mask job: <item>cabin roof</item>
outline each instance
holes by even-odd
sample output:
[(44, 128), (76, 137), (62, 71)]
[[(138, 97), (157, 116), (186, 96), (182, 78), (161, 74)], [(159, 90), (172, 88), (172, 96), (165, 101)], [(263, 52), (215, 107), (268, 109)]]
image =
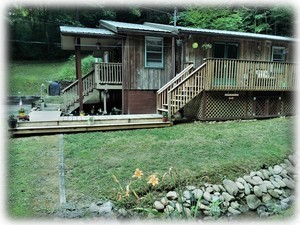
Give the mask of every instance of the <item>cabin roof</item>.
[(62, 34), (68, 35), (72, 35), (77, 36), (77, 35), (88, 36), (114, 36), (117, 35), (113, 32), (107, 29), (95, 28), (88, 28), (78, 27), (64, 26), (60, 26), (60, 30)]
[(175, 26), (164, 24), (159, 24), (155, 23), (145, 22), (145, 25), (168, 30), (172, 32), (181, 33), (200, 34), (219, 35), (232, 36), (245, 38), (266, 39), (270, 40), (287, 41), (295, 41), (295, 39), (294, 38), (278, 36), (273, 35), (261, 34), (245, 32), (232, 31), (222, 30), (208, 29), (196, 28), (179, 26)]
[(114, 32), (119, 33), (139, 33), (143, 34), (147, 33), (167, 35), (172, 35), (173, 33), (171, 30), (162, 28), (158, 28), (153, 26), (149, 26), (146, 24), (137, 24), (131, 23), (121, 22), (106, 20), (100, 20), (99, 22), (102, 27), (109, 29)]

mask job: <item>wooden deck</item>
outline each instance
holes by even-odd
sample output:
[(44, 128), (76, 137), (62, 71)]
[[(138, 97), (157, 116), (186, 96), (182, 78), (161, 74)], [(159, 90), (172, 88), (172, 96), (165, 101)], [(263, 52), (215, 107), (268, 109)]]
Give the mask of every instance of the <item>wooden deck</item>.
[(45, 120), (44, 118), (40, 120), (36, 119), (33, 121), (20, 121), (17, 128), (13, 129), (10, 128), (8, 129), (12, 136), (25, 135), (32, 135), (60, 133), (70, 133), (83, 132), (100, 131), (123, 130), (133, 129), (156, 128), (160, 128), (169, 126), (172, 124), (169, 122), (162, 122), (162, 116), (157, 114), (138, 114), (134, 115), (114, 115), (98, 116), (94, 116), (94, 122), (92, 125), (88, 124), (88, 120), (89, 116), (63, 116), (56, 119)]

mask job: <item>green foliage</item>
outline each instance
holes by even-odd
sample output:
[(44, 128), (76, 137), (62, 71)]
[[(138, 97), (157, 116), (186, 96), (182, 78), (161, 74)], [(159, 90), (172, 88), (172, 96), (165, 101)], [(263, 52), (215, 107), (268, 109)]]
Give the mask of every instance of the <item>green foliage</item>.
[(180, 19), (179, 24), (186, 26), (189, 26), (201, 28), (215, 29), (247, 32), (256, 33), (262, 33), (286, 36), (290, 36), (292, 35), (294, 20), (294, 13), (292, 9), (288, 7), (281, 7), (277, 6), (268, 8), (264, 7), (248, 7), (244, 6), (240, 7), (235, 7), (228, 5), (223, 6), (195, 7), (187, 9), (179, 13)]

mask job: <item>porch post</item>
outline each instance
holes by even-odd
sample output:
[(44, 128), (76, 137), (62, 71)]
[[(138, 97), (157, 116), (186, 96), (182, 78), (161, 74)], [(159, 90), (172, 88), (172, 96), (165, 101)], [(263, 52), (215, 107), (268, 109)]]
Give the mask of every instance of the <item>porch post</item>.
[(83, 85), (82, 78), (81, 61), (81, 51), (80, 42), (80, 38), (77, 37), (75, 40), (75, 53), (76, 71), (76, 78), (78, 81), (78, 87), (79, 105), (79, 111), (83, 111)]
[(125, 91), (124, 89), (125, 85), (125, 81), (124, 76), (125, 78), (124, 70), (125, 72), (124, 67), (125, 69), (124, 64), (125, 66), (124, 60), (125, 62), (124, 57), (124, 38), (122, 38), (122, 42), (121, 55), (122, 67), (121, 71), (122, 75), (122, 114), (125, 114)]
[(175, 66), (176, 62), (176, 58), (175, 47), (175, 37), (172, 37), (172, 59), (171, 57), (172, 63), (172, 78), (175, 77), (176, 73), (176, 64)]

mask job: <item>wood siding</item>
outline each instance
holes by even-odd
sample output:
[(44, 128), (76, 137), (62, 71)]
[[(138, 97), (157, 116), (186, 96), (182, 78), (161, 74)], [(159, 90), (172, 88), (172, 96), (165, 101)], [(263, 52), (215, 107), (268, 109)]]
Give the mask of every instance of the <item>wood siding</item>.
[[(224, 37), (208, 37), (197, 36), (193, 35), (189, 40), (184, 41), (182, 53), (183, 63), (192, 62), (196, 68), (203, 63), (205, 58), (213, 57), (213, 43), (218, 42), (237, 43), (239, 47), (238, 48), (238, 59), (260, 61), (258, 60), (267, 61), (271, 61), (272, 46), (284, 47), (288, 49), (288, 52), (286, 56), (286, 62), (293, 62), (294, 54), (294, 47), (293, 43), (289, 42), (277, 41), (248, 39)], [(201, 48), (203, 43), (208, 43), (212, 44), (212, 48), (206, 51)], [(198, 44), (198, 48), (194, 49), (191, 45), (195, 42), (199, 43)]]
[(144, 56), (145, 52), (145, 37), (136, 35), (128, 35), (125, 42), (124, 51), (124, 60), (123, 64), (124, 80), (124, 90), (157, 90), (165, 84), (174, 77), (172, 74), (172, 39), (170, 38), (164, 37), (164, 69), (145, 68)]

